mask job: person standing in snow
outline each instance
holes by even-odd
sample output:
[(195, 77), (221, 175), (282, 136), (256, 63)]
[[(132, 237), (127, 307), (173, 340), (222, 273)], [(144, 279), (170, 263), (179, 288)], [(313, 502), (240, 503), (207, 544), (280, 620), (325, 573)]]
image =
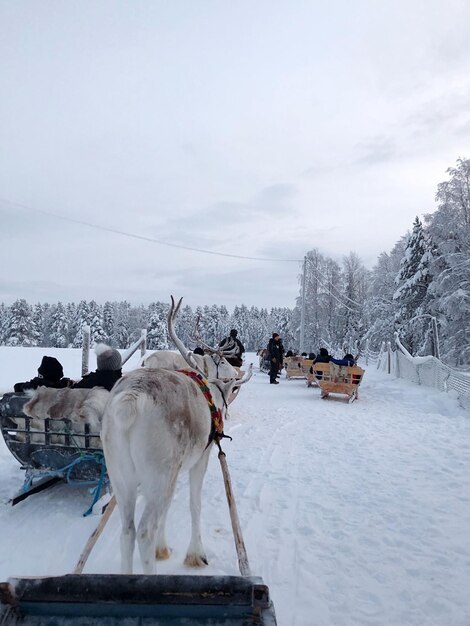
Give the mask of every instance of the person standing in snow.
[(105, 344), (97, 344), (95, 348), (95, 352), (97, 356), (97, 370), (86, 375), (78, 382), (72, 385), (72, 388), (84, 388), (103, 387), (110, 391), (118, 379), (122, 377), (122, 361), (120, 353), (116, 350)]
[(274, 332), (271, 339), (269, 340), (267, 348), (268, 358), (270, 365), (270, 384), (279, 384), (277, 380), (277, 376), (279, 371), (283, 364), (283, 356), (284, 350), (281, 339), (278, 333)]
[(237, 338), (238, 332), (236, 329), (232, 329), (228, 337), (224, 338), (219, 344), (219, 348), (223, 351), (230, 348), (235, 343), (235, 352), (233, 356), (226, 357), (228, 362), (235, 367), (241, 367), (243, 363), (242, 356), (245, 351), (244, 347), (240, 340)]

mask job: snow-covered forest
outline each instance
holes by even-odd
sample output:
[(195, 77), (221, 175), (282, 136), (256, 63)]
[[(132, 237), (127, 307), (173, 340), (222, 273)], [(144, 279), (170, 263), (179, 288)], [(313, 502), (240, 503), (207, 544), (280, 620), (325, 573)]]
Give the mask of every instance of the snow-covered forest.
[[(322, 344), (334, 350), (352, 342), (377, 350), (383, 341), (392, 340), (396, 330), (403, 344), (414, 355), (436, 354), (432, 326), (437, 323), (441, 359), (449, 365), (467, 368), (470, 364), (470, 159), (458, 159), (455, 166), (448, 169), (448, 179), (438, 185), (436, 196), (437, 209), (432, 213), (425, 214), (422, 222), (418, 217), (390, 252), (381, 252), (373, 269), (369, 271), (355, 252), (350, 252), (340, 263), (313, 248), (305, 256), (305, 346), (307, 351), (316, 351)], [(10, 306), (0, 305), (0, 344), (9, 346), (80, 347), (83, 325), (89, 325), (93, 342), (105, 341), (118, 348), (126, 348), (140, 336), (141, 329), (147, 328), (149, 349), (169, 348), (166, 326), (167, 303), (158, 302), (145, 306), (134, 306), (127, 302), (107, 302), (103, 305), (96, 302), (31, 304), (21, 298)], [(230, 313), (225, 306), (208, 305), (194, 309), (185, 305), (178, 321), (178, 332), (185, 343), (190, 346), (195, 320), (199, 318), (202, 337), (206, 343), (215, 344), (233, 327), (237, 328), (247, 349), (254, 350), (264, 346), (273, 331), (281, 332), (286, 348), (299, 348), (302, 272), (299, 278), (299, 296), (293, 309), (238, 306)]]

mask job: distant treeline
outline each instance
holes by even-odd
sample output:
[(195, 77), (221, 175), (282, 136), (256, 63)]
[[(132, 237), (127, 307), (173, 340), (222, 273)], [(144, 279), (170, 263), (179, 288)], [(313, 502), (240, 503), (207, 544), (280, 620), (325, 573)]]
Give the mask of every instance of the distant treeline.
[[(437, 325), (441, 359), (448, 364), (460, 367), (470, 367), (470, 160), (458, 159), (455, 167), (448, 169), (449, 179), (438, 185), (436, 196), (437, 208), (433, 213), (425, 214), (423, 223), (417, 216), (411, 230), (398, 241), (390, 252), (381, 253), (374, 268), (368, 271), (353, 251), (340, 264), (314, 248), (306, 254), (305, 274), (298, 277), (305, 287), (304, 350), (316, 352), (323, 345), (336, 352), (356, 346), (378, 350), (383, 341), (393, 341), (395, 331), (412, 355), (434, 354), (437, 348), (432, 330), (434, 320)], [(150, 349), (170, 348), (166, 330), (167, 303), (158, 302), (145, 306), (133, 306), (127, 302), (107, 302), (103, 305), (93, 302), (42, 304), (30, 305), (24, 300), (18, 300), (9, 307), (0, 304), (0, 341), (2, 345), (16, 346), (77, 347), (81, 345), (83, 324), (90, 326), (93, 342), (105, 341), (116, 347), (125, 348), (138, 339), (143, 328), (148, 329), (148, 345)], [(183, 307), (177, 323), (177, 331), (186, 346), (195, 347), (193, 339), (195, 320), (200, 319), (199, 327), (203, 341), (214, 346), (235, 327), (247, 350), (263, 348), (274, 330), (282, 335), (285, 348), (299, 349), (302, 305), (300, 291), (295, 307), (267, 309), (240, 305), (230, 314), (225, 306)]]

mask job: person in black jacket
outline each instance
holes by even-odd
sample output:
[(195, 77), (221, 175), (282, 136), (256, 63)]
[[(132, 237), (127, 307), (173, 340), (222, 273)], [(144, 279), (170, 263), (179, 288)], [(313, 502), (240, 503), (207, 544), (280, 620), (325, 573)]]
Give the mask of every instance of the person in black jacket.
[[(317, 363), (329, 363), (331, 359), (331, 357), (328, 352), (329, 351), (325, 348), (320, 348), (319, 353), (313, 361), (312, 365), (310, 368), (310, 372), (312, 375), (314, 371), (313, 366)], [(322, 376), (321, 372), (317, 372), (316, 376), (317, 380), (322, 378)]]
[(274, 332), (271, 339), (269, 340), (267, 348), (268, 358), (270, 365), (270, 384), (279, 384), (276, 379), (279, 371), (283, 364), (283, 358), (284, 350), (281, 339), (278, 333)]
[(313, 364), (318, 363), (326, 363), (330, 362), (331, 357), (328, 352), (329, 351), (325, 348), (320, 348), (319, 352), (315, 359), (314, 358)]
[(122, 361), (120, 353), (116, 350), (105, 344), (97, 344), (95, 351), (97, 355), (97, 370), (86, 375), (78, 382), (72, 385), (72, 388), (84, 388), (103, 387), (110, 391), (118, 379), (122, 377)]
[(14, 385), (14, 391), (18, 393), (32, 389), (36, 389), (41, 386), (56, 388), (63, 388), (68, 386), (72, 382), (67, 378), (63, 378), (63, 368), (60, 362), (54, 357), (44, 356), (38, 369), (38, 376), (26, 382), (19, 382)]

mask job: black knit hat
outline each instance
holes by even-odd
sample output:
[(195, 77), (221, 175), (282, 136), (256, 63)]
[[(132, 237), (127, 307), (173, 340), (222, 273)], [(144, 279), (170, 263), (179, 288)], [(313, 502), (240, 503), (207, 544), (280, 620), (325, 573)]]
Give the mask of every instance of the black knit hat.
[(42, 359), (41, 364), (38, 370), (39, 375), (46, 379), (53, 381), (59, 381), (63, 376), (63, 368), (60, 362), (54, 357), (44, 356)]
[(273, 339), (280, 336), (279, 335), (279, 334), (275, 332), (274, 331), (272, 335)]
[(235, 329), (232, 329), (230, 332), (230, 336), (232, 337), (236, 337), (238, 333), (239, 332)]

